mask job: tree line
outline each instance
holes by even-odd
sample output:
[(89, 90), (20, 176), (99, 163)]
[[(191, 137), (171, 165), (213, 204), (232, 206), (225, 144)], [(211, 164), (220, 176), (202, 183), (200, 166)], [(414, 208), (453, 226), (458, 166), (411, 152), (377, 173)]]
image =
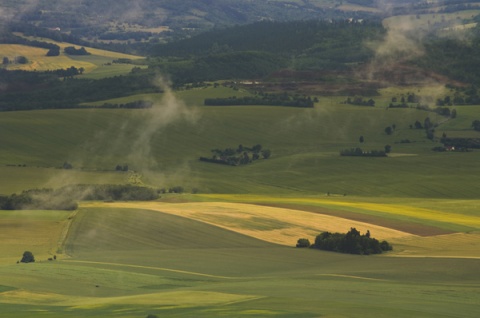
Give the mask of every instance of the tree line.
[(315, 98), (313, 99), (309, 96), (292, 95), (284, 94), (264, 94), (262, 95), (251, 96), (241, 97), (237, 98), (236, 96), (225, 98), (208, 98), (204, 100), (204, 105), (209, 106), (227, 106), (250, 105), (260, 105), (283, 106), (293, 107), (314, 108), (314, 102), (319, 100)]
[(131, 185), (119, 185), (106, 184), (102, 185), (73, 185), (67, 186), (57, 189), (35, 189), (23, 191), (19, 194), (14, 194), (7, 196), (0, 196), (0, 210), (22, 210), (26, 209), (45, 210), (74, 210), (78, 208), (78, 201), (84, 200), (105, 201), (148, 201), (157, 199), (159, 196), (159, 191), (153, 188)]
[(385, 150), (375, 150), (365, 151), (358, 147), (356, 148), (345, 149), (340, 151), (340, 155), (343, 156), (367, 157), (387, 157), (387, 148), (389, 153), (390, 147), (386, 148), (388, 147), (386, 145)]

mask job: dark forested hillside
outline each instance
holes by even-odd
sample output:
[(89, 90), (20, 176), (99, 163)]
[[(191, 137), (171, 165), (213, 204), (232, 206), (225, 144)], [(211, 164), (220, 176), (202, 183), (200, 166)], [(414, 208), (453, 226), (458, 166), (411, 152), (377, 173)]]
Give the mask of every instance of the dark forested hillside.
[(414, 63), (420, 67), (432, 70), (448, 76), (453, 79), (467, 83), (474, 83), (480, 86), (480, 75), (478, 71), (480, 68), (480, 36), (477, 35), (472, 41), (465, 41), (453, 39), (436, 39), (426, 43), (426, 55)]
[(373, 51), (365, 46), (365, 42), (380, 42), (386, 32), (380, 23), (366, 21), (360, 22), (309, 20), (311, 21), (276, 22), (260, 22), (249, 25), (213, 30), (188, 39), (162, 45), (157, 45), (152, 51), (152, 56), (158, 56), (155, 65), (175, 78), (195, 78), (199, 80), (205, 80), (235, 78), (257, 78), (265, 76), (272, 72), (287, 68), (298, 70), (332, 70), (347, 69), (356, 64), (368, 61), (373, 55)]
[(206, 32), (191, 38), (163, 45), (158, 45), (152, 49), (152, 56), (172, 56), (203, 55), (213, 53), (236, 51), (261, 51), (274, 53), (293, 54), (323, 52), (339, 48), (352, 47), (356, 50), (363, 50), (365, 40), (379, 40), (384, 33), (383, 28), (379, 22), (338, 20), (333, 21), (317, 20), (309, 20), (307, 21), (277, 22), (264, 21), (242, 26), (232, 27), (225, 29), (218, 29)]
[[(100, 1), (88, 0), (79, 1), (59, 0), (55, 1), (45, 0), (38, 0), (33, 3), (29, 1), (10, 2), (8, 11), (15, 20), (31, 23), (43, 28), (60, 28), (86, 38), (97, 39), (106, 38), (113, 39), (122, 35), (129, 34), (135, 39), (135, 32), (144, 32), (144, 28), (154, 28), (166, 26), (173, 32), (164, 33), (161, 37), (179, 37), (220, 26), (225, 26), (251, 23), (264, 20), (281, 21), (325, 18), (346, 18), (350, 17), (363, 18), (373, 16), (369, 10), (358, 10), (352, 11), (339, 6), (346, 1), (326, 1), (320, 0), (291, 2), (272, 0), (179, 0), (104, 0)], [(372, 5), (371, 0), (362, 5)], [(125, 29), (126, 24), (134, 27)]]

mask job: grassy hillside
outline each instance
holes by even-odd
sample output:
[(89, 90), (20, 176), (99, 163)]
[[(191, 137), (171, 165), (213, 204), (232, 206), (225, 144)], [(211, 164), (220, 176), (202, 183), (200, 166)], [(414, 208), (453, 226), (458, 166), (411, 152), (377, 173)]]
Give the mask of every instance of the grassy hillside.
[(229, 315), (233, 317), (246, 316), (265, 317), (274, 315), (283, 317), (348, 316), (368, 317), (373, 314), (392, 317), (411, 315), (419, 317), (437, 317), (440, 311), (444, 317), (473, 317), (479, 314), (475, 292), (480, 283), (477, 275), (478, 259), (454, 258), (415, 258), (379, 256), (365, 257), (285, 247), (258, 240), (188, 218), (148, 210), (105, 207), (83, 208), (76, 212), (66, 246), (72, 258), (48, 262), (39, 259), (36, 264), (0, 264), (0, 308), (11, 317), (23, 317), (40, 312), (47, 317), (141, 317), (153, 314), (160, 316), (188, 316), (205, 317)]
[[(205, 90), (186, 91), (176, 97), (166, 93), (152, 109), (136, 110), (57, 110), (3, 113), (0, 119), (2, 130), (0, 164), (5, 165), (26, 165), (28, 170), (34, 167), (60, 167), (66, 161), (72, 164), (75, 171), (86, 170), (99, 172), (98, 179), (105, 175), (104, 170), (114, 172), (115, 165), (126, 164), (141, 175), (144, 183), (158, 187), (183, 186), (188, 192), (194, 188), (201, 192), (224, 193), (269, 193), (340, 194), (368, 196), (476, 198), (479, 188), (472, 175), (476, 169), (479, 152), (438, 153), (430, 150), (440, 144), (428, 140), (424, 131), (409, 128), (416, 120), (423, 122), (428, 115), (432, 121), (445, 121), (442, 116), (415, 109), (386, 109), (382, 107), (361, 107), (342, 104), (326, 98), (322, 99), (314, 109), (299, 109), (284, 107), (210, 107), (200, 106), (203, 96), (215, 96), (217, 92), (213, 87)], [(236, 148), (239, 144), (250, 146), (258, 144), (273, 151), (270, 159), (239, 167), (217, 165), (198, 161), (199, 156), (210, 156), (212, 149)], [(470, 131), (475, 112), (471, 106), (458, 107), (458, 117), (437, 127), (437, 134)], [(386, 144), (393, 146), (389, 158), (368, 158), (340, 157), (340, 150), (356, 147), (382, 150)], [(4, 180), (2, 193), (19, 191), (10, 180)], [(218, 90), (218, 96), (241, 94), (235, 91)], [(397, 127), (392, 135), (385, 134), (385, 127), (393, 125)], [(72, 171), (63, 178), (66, 182), (76, 182)], [(21, 167), (4, 167), (5, 171), (28, 171)], [(182, 96), (188, 101), (188, 106), (183, 103)], [(364, 136), (364, 142), (360, 143), (359, 136)], [(32, 179), (32, 187), (39, 183)], [(410, 143), (399, 143), (407, 138)], [(126, 177), (117, 175), (116, 180)]]

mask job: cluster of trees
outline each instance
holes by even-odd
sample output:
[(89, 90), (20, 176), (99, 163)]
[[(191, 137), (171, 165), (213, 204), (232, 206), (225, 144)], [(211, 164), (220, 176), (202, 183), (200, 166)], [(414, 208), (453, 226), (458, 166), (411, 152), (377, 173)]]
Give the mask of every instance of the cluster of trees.
[(365, 100), (361, 97), (354, 97), (353, 99), (351, 98), (349, 96), (345, 102), (347, 104), (363, 106), (369, 106), (374, 107), (375, 105), (375, 101), (372, 99)]
[(480, 120), (475, 120), (472, 122), (472, 126), (474, 130), (479, 131), (480, 131)]
[(2, 65), (7, 65), (12, 63), (17, 64), (26, 64), (30, 61), (24, 56), (20, 55), (14, 57), (13, 60), (11, 60), (7, 57), (3, 57), (2, 61)]
[(131, 185), (117, 185), (106, 184), (102, 185), (73, 185), (67, 186), (57, 189), (40, 189), (26, 190), (19, 194), (14, 194), (7, 196), (0, 196), (0, 210), (22, 210), (26, 209), (45, 210), (74, 210), (78, 208), (77, 201), (85, 200), (122, 201), (148, 201), (157, 199), (159, 196), (159, 191), (153, 188)]
[(125, 41), (130, 40), (137, 41), (139, 42), (148, 40), (148, 39), (154, 35), (152, 32), (144, 31), (125, 31), (123, 30), (119, 32), (113, 32), (109, 31), (99, 35), (98, 38), (101, 40), (111, 40), (109, 41), (116, 40)]
[(209, 106), (224, 106), (247, 105), (264, 105), (281, 106), (296, 107), (313, 108), (315, 101), (319, 101), (315, 97), (313, 100), (310, 96), (290, 95), (286, 94), (265, 94), (253, 96), (242, 97), (238, 98), (234, 96), (235, 97), (221, 98), (208, 98), (204, 100), (204, 105)]
[(377, 150), (365, 151), (358, 147), (357, 148), (345, 149), (340, 151), (340, 155), (343, 156), (347, 156), (368, 157), (387, 157), (387, 153), (391, 151), (391, 146), (387, 145), (386, 145), (384, 150)]
[(410, 103), (411, 104), (415, 104), (419, 105), (422, 101), (422, 97), (417, 95), (414, 93), (407, 93), (406, 97), (402, 95), (399, 100), (399, 98), (395, 96), (391, 98), (391, 101), (388, 107), (391, 108), (408, 108)]
[(149, 201), (158, 199), (159, 195), (157, 190), (153, 188), (128, 184), (104, 184), (102, 185), (75, 185), (64, 187), (58, 190), (62, 193), (69, 194), (74, 197), (77, 197), (77, 200), (92, 200), (96, 201), (100, 200), (105, 201)]
[(44, 210), (77, 210), (78, 205), (74, 198), (62, 195), (57, 191), (50, 189), (37, 189), (33, 190), (28, 190), (18, 194), (13, 194), (9, 196), (0, 196), (0, 210), (27, 210), (31, 209)]
[(129, 170), (129, 166), (125, 164), (126, 165), (116, 165), (115, 170), (116, 171), (120, 171), (127, 172)]
[(178, 194), (186, 192), (183, 186), (172, 186), (174, 187), (167, 188), (163, 188), (158, 191), (160, 193), (176, 193)]
[(393, 134), (394, 130), (395, 132), (396, 126), (397, 125), (393, 124), (390, 126), (385, 127), (384, 132), (388, 135), (389, 135)]
[(314, 244), (312, 246), (308, 239), (303, 238), (298, 240), (296, 247), (309, 247), (329, 251), (344, 253), (365, 255), (376, 254), (380, 254), (384, 252), (392, 250), (392, 246), (385, 240), (381, 242), (374, 238), (372, 238), (368, 230), (366, 234), (362, 234), (354, 228), (351, 228), (346, 234), (342, 233), (338, 233), (324, 232), (316, 236)]
[(84, 46), (79, 49), (76, 49), (74, 46), (64, 47), (64, 52), (69, 55), (88, 55), (92, 54), (88, 52), (87, 51)]
[(139, 100), (131, 102), (119, 104), (108, 103), (105, 103), (100, 106), (95, 106), (95, 108), (104, 108), (111, 109), (115, 108), (132, 109), (141, 109), (150, 108), (153, 106), (153, 102), (149, 101), (145, 101)]
[[(440, 140), (443, 145), (444, 145), (443, 149), (450, 149), (463, 152), (464, 151), (468, 151), (472, 149), (480, 149), (480, 138), (451, 138), (445, 137)], [(439, 149), (435, 149), (433, 150), (439, 151)]]
[[(471, 86), (463, 87), (454, 87), (450, 86), (449, 88), (455, 90), (453, 97), (451, 100), (454, 106), (455, 105), (479, 105), (480, 103), (480, 98), (477, 87), (476, 85), (469, 85)], [(444, 100), (448, 97), (450, 100), (450, 96), (446, 96), (442, 103), (445, 104), (446, 100)]]
[(271, 151), (268, 149), (264, 149), (259, 143), (251, 148), (240, 145), (235, 149), (231, 148), (227, 148), (223, 150), (217, 149), (210, 150), (213, 154), (211, 158), (204, 157), (200, 157), (199, 161), (235, 166), (248, 164), (252, 162), (261, 158), (268, 159), (271, 155)]
[(83, 74), (84, 70), (84, 68), (83, 67), (77, 68), (74, 66), (69, 67), (71, 68), (63, 69), (59, 69), (51, 71), (46, 71), (46, 73), (50, 73), (54, 74), (59, 77), (67, 78), (71, 78), (77, 75), (79, 75)]

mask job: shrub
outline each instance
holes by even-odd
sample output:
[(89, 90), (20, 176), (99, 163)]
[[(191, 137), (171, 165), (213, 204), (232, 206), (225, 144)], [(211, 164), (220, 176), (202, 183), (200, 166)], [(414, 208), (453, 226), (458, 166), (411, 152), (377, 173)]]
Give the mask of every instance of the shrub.
[(307, 248), (311, 246), (311, 244), (309, 240), (305, 238), (300, 238), (297, 242), (296, 247), (299, 248)]
[(35, 262), (35, 259), (33, 253), (29, 251), (25, 251), (23, 254), (22, 258), (20, 262), (25, 263)]

